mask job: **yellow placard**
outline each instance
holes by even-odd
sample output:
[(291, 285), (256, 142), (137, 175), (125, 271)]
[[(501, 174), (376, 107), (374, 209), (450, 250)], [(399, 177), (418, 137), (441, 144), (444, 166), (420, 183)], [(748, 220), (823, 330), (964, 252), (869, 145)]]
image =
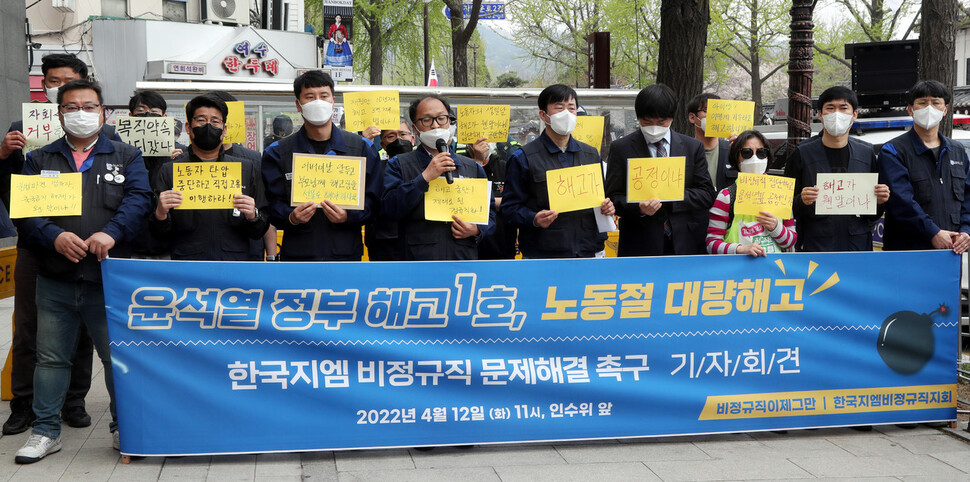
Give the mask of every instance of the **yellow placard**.
[(605, 198), (602, 167), (600, 163), (584, 165), (547, 171), (546, 176), (550, 209), (559, 213), (574, 211), (601, 206)]
[(65, 135), (57, 114), (58, 110), (57, 104), (47, 103), (23, 103), (22, 108), (23, 133), (26, 138), (26, 144), (23, 149), (24, 153), (45, 146)]
[(878, 173), (817, 173), (816, 186), (819, 190), (815, 211), (816, 215), (874, 215), (877, 211), (877, 202), (874, 190), (878, 180)]
[(291, 198), (291, 206), (297, 206), (309, 201), (318, 203), (327, 200), (345, 209), (352, 210), (362, 210), (364, 206), (364, 191), (366, 167), (366, 159), (362, 157), (334, 156), (301, 153), (293, 155), (293, 164)]
[(738, 173), (736, 199), (732, 200), (735, 214), (757, 215), (761, 211), (766, 211), (772, 213), (780, 220), (786, 220), (792, 218), (792, 208), (793, 194), (795, 179), (786, 177), (745, 173)]
[(82, 173), (61, 173), (57, 171), (46, 171), (39, 175), (11, 175), (10, 218), (17, 218), (63, 216), (78, 216), (82, 214)]
[(898, 411), (926, 410), (957, 407), (957, 386), (953, 384), (845, 389), (708, 396), (697, 420), (731, 420), (753, 418), (851, 414)]
[(225, 102), (228, 108), (228, 115), (225, 121), (226, 134), (223, 140), (223, 144), (246, 143), (246, 130), (244, 102), (240, 101)]
[(463, 105), (457, 107), (457, 129), (458, 143), (467, 144), (473, 144), (483, 137), (487, 137), (489, 142), (506, 142), (509, 134), (510, 116), (510, 105)]
[(173, 189), (182, 193), (182, 203), (175, 209), (233, 209), (233, 195), (242, 193), (241, 182), (241, 162), (174, 162), (173, 167)]
[(605, 121), (605, 117), (601, 116), (578, 116), (575, 128), (572, 134), (573, 138), (580, 142), (587, 144), (599, 150), (602, 145)]
[(451, 222), (453, 215), (465, 222), (484, 224), (488, 223), (490, 192), (488, 180), (484, 178), (466, 178), (454, 179), (454, 184), (448, 184), (445, 179), (440, 177), (429, 182), (429, 188), (425, 195), (425, 220)]
[(137, 117), (123, 116), (117, 118), (115, 127), (117, 133), (123, 142), (141, 150), (143, 156), (155, 157), (159, 156), (170, 157), (175, 148), (174, 117)]
[(709, 137), (719, 137), (728, 138), (733, 134), (739, 134), (744, 131), (752, 129), (754, 124), (754, 102), (717, 99), (708, 99), (705, 135)]
[(399, 92), (395, 90), (379, 91), (344, 93), (343, 98), (345, 113), (346, 130), (354, 132), (362, 131), (371, 126), (375, 126), (381, 129), (400, 129), (400, 107)]
[(627, 197), (629, 202), (648, 201), (652, 199), (658, 199), (662, 201), (679, 201), (684, 199), (686, 161), (686, 157), (671, 157), (669, 158), (632, 158), (628, 160)]

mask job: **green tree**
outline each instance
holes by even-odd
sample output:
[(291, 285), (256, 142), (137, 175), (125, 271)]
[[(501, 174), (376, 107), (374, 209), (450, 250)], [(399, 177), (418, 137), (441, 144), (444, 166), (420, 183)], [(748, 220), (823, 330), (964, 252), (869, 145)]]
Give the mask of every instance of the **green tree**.
[(463, 17), (463, 0), (444, 0), (445, 5), (451, 10), (450, 18), (451, 30), (453, 85), (463, 87), (468, 86), (467, 47), (477, 26), (482, 0), (472, 0), (471, 11), (467, 23)]
[(526, 83), (526, 81), (522, 79), (514, 72), (506, 72), (499, 75), (495, 80), (493, 86), (497, 88), (516, 88)]
[(712, 27), (710, 31), (710, 44), (712, 49), (723, 56), (732, 64), (743, 71), (750, 79), (750, 97), (755, 103), (755, 116), (761, 116), (763, 100), (763, 86), (774, 74), (787, 65), (787, 51), (785, 44), (788, 36), (789, 4), (781, 0), (712, 0)]
[(362, 51), (363, 41), (369, 46), (368, 69), (370, 85), (383, 85), (384, 63), (384, 56), (385, 48), (393, 46), (394, 41), (398, 39), (400, 30), (410, 26), (411, 20), (421, 9), (420, 0), (355, 0), (354, 5), (354, 18), (366, 33), (365, 37), (358, 35), (355, 45), (358, 51)]
[[(579, 0), (522, 0), (507, 5), (508, 16), (513, 32), (510, 39), (531, 56), (552, 67), (552, 74), (547, 76), (544, 81), (562, 82), (580, 87), (588, 87), (588, 35), (594, 32), (601, 31), (604, 0), (583, 1)], [(611, 46), (616, 42), (611, 39)]]
[(614, 84), (636, 88), (641, 88), (653, 82), (657, 76), (661, 25), (660, 2), (649, 0), (607, 0), (603, 9), (604, 27), (611, 35), (611, 68)]

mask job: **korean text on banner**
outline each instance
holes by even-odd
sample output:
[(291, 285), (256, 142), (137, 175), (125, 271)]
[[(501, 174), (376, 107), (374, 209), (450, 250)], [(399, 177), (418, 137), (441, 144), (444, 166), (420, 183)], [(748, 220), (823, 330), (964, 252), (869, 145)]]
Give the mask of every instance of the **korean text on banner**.
[(589, 145), (599, 150), (602, 145), (605, 121), (605, 117), (601, 116), (578, 116), (576, 122), (576, 126), (571, 136), (578, 141)]
[(348, 210), (362, 210), (364, 206), (364, 195), (362, 191), (365, 183), (366, 159), (362, 157), (336, 156), (308, 154), (293, 154), (293, 171), (291, 195), (291, 206), (298, 206), (308, 201), (317, 203), (328, 200), (334, 204)]
[(244, 102), (240, 101), (231, 101), (226, 103), (228, 110), (228, 115), (225, 121), (226, 134), (223, 140), (223, 144), (246, 143), (246, 130), (245, 109)]
[(550, 209), (560, 213), (580, 210), (589, 208), (600, 207), (605, 199), (602, 168), (600, 163), (589, 164), (547, 171), (546, 176)]
[(510, 105), (462, 105), (457, 107), (458, 127), (458, 143), (467, 144), (473, 144), (483, 137), (487, 137), (489, 142), (506, 142), (509, 134), (510, 116)]
[(684, 200), (686, 157), (673, 157), (671, 158), (634, 158), (628, 159), (627, 197), (629, 202), (648, 201), (652, 199), (658, 199), (662, 201), (677, 201)]
[(343, 100), (345, 111), (346, 129), (353, 132), (362, 131), (369, 127), (374, 126), (384, 130), (395, 130), (400, 128), (400, 107), (399, 92), (395, 90), (385, 90), (383, 91), (357, 92), (348, 92), (343, 94)]
[(123, 116), (116, 119), (116, 132), (124, 143), (131, 145), (141, 150), (143, 156), (153, 156), (170, 157), (175, 149), (174, 117), (139, 117)]
[(752, 129), (754, 124), (754, 102), (718, 99), (708, 99), (705, 135), (711, 137), (720, 137), (727, 138), (734, 134), (739, 134), (744, 131)]
[(816, 186), (819, 190), (818, 197), (816, 201), (816, 215), (874, 215), (877, 211), (877, 203), (874, 190), (878, 180), (878, 173), (818, 173)]
[[(679, 256), (501, 261), (303, 263), (191, 262), (109, 258), (102, 263), (108, 327), (123, 454), (170, 455), (319, 450), (658, 436), (956, 420), (959, 311), (959, 264), (951, 251), (924, 251), (772, 254), (756, 260), (746, 256)], [(898, 290), (900, 275), (908, 279), (905, 297)]]
[(182, 192), (182, 203), (175, 209), (233, 209), (233, 195), (242, 193), (241, 180), (241, 162), (174, 162), (173, 167), (173, 190)]
[(448, 184), (445, 179), (439, 177), (431, 181), (424, 200), (426, 220), (452, 222), (452, 215), (456, 216), (463, 221), (478, 224), (487, 224), (488, 220), (490, 197), (489, 181), (484, 178), (466, 178), (454, 179), (453, 184)]
[(64, 136), (64, 132), (58, 117), (58, 105), (50, 103), (23, 103), (22, 108), (23, 133), (26, 138), (26, 146), (22, 149), (25, 153), (44, 146)]
[(45, 172), (40, 175), (11, 175), (10, 218), (65, 216), (77, 216), (82, 214), (82, 173), (59, 173), (55, 171), (51, 173)]
[(744, 173), (738, 173), (736, 199), (732, 200), (735, 214), (758, 215), (761, 210), (774, 214), (779, 220), (785, 220), (792, 217), (792, 204), (795, 179), (789, 177)]

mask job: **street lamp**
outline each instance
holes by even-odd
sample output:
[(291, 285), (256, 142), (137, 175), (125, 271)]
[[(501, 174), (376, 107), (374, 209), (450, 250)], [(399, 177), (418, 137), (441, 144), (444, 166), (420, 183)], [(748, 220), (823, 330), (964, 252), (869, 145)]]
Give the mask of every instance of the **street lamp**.
[(428, 10), (428, 5), (432, 0), (423, 0), (423, 7), (424, 35), (423, 37), (424, 47), (424, 86), (428, 85), (430, 72), (429, 49), (429, 32), (430, 28)]

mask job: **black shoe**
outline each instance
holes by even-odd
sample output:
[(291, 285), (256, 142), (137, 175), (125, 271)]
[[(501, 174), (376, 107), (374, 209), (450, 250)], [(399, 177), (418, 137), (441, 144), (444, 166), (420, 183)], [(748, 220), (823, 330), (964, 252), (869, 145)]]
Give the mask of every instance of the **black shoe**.
[(86, 411), (84, 406), (74, 406), (65, 408), (61, 412), (62, 421), (71, 427), (80, 428), (91, 426), (91, 417)]
[(11, 435), (25, 432), (36, 418), (32, 410), (29, 406), (26, 410), (13, 411), (7, 420), (3, 425), (2, 430), (3, 435)]

